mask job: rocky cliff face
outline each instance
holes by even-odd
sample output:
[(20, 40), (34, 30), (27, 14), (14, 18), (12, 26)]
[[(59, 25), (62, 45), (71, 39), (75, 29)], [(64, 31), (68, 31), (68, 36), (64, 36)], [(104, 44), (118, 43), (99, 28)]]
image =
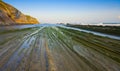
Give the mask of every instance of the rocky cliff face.
[(37, 19), (34, 18), (30, 16), (26, 15), (25, 15), (18, 10), (12, 6), (2, 1), (0, 1), (0, 25), (5, 25), (18, 24), (38, 24), (39, 22), (38, 23)]

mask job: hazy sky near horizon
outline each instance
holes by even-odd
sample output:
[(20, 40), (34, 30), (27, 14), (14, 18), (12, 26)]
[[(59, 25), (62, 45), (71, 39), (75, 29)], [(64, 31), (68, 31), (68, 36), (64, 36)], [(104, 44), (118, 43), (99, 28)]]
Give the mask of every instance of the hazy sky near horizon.
[(18, 9), (22, 12), (26, 14), (30, 15), (37, 18), (40, 22), (45, 23), (63, 23), (61, 22), (66, 23), (92, 23), (109, 22), (120, 22), (120, 0), (2, 0), (12, 5)]

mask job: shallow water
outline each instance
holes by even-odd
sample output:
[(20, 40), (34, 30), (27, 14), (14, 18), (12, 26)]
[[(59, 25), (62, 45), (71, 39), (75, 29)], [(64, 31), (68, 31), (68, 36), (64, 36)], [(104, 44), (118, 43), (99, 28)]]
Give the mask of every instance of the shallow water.
[[(7, 30), (15, 29), (21, 29), (17, 32), (18, 31), (13, 32), (15, 31), (10, 32), (10, 31), (6, 33), (0, 34), (0, 39), (2, 39), (0, 42), (0, 71), (119, 71), (120, 69), (120, 40), (110, 39), (105, 37), (101, 37), (91, 34), (89, 34), (90, 32), (83, 30), (85, 31), (81, 32), (82, 30), (80, 29), (72, 28), (61, 25), (47, 24), (43, 24), (39, 25), (35, 25), (9, 26), (9, 29), (7, 25)], [(32, 29), (23, 30), (23, 28), (30, 28)], [(3, 31), (7, 31), (5, 27), (4, 27)], [(87, 32), (88, 33), (83, 33), (83, 32)]]
[(88, 30), (80, 29), (71, 27), (67, 27), (63, 25), (55, 24), (37, 24), (33, 25), (20, 25), (8, 26), (4, 26), (0, 27), (0, 30), (6, 30), (19, 29), (27, 28), (38, 27), (43, 27), (41, 26), (48, 27), (57, 26), (66, 28), (76, 30), (85, 32), (94, 34), (95, 35), (106, 37), (113, 38), (111, 39), (116, 39), (120, 40), (120, 36), (116, 36), (102, 33), (92, 31)]

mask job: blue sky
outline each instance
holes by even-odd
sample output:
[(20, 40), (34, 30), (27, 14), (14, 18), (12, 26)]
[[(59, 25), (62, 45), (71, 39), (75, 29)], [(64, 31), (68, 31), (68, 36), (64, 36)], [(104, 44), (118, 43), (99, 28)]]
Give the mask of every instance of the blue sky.
[(120, 0), (2, 0), (12, 5), (24, 13), (35, 17), (41, 22), (44, 23), (62, 23), (60, 22), (67, 23), (92, 23), (109, 22), (120, 22)]

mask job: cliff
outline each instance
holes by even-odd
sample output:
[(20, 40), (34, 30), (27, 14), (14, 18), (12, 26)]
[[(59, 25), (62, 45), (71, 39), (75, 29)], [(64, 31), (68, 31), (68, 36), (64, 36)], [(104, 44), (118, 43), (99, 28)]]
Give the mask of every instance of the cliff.
[(38, 24), (39, 23), (36, 18), (34, 18), (28, 15), (25, 15), (21, 12), (12, 6), (2, 1), (0, 1), (0, 25), (6, 25), (19, 24)]

